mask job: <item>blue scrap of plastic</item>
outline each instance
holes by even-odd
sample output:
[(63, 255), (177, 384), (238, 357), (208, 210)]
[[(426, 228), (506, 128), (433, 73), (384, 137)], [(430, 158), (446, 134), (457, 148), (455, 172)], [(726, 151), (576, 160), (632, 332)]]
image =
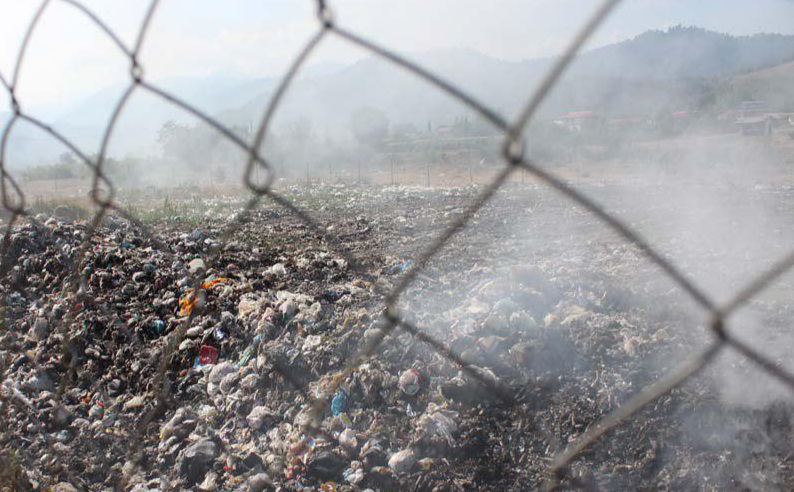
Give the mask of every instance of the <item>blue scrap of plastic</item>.
[(394, 274), (404, 274), (413, 265), (413, 261), (410, 259), (400, 259), (389, 269), (389, 273)]
[(346, 390), (340, 390), (333, 398), (331, 402), (331, 407), (332, 413), (335, 417), (344, 412), (348, 396)]
[(158, 319), (153, 322), (153, 326), (157, 333), (157, 334), (161, 335), (164, 331), (165, 327), (165, 322), (162, 320)]

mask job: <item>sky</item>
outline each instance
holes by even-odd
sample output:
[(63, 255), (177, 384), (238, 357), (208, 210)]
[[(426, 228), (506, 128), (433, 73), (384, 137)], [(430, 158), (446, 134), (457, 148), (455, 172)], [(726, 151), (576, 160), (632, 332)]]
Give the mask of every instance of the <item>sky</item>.
[[(457, 47), (470, 48), (496, 58), (515, 61), (558, 54), (599, 2), (595, 0), (329, 0), (336, 21), (342, 26), (399, 52), (414, 53)], [(158, 5), (139, 58), (146, 77), (155, 80), (171, 77), (218, 75), (267, 77), (280, 75), (311, 35), (319, 28), (312, 0), (161, 0)], [(23, 106), (62, 105), (129, 78), (129, 60), (84, 14), (64, 0), (50, 0), (35, 30), (18, 76), (17, 95)], [(794, 0), (625, 0), (588, 44), (590, 48), (628, 39), (649, 29), (661, 29), (680, 24), (740, 35), (767, 32), (794, 34)], [(19, 47), (35, 10), (42, 4), (39, 0), (0, 0), (0, 73), (11, 81)], [(133, 45), (150, 0), (82, 0), (82, 4), (91, 9), (129, 46)], [(308, 63), (351, 63), (368, 55), (332, 37), (324, 42)], [(8, 101), (0, 99), (0, 112), (9, 109)]]

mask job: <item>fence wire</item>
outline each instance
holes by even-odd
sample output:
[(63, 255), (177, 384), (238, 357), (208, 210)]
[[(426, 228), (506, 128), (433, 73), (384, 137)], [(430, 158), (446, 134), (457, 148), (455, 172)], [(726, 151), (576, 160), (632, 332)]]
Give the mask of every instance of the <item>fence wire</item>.
[[(138, 58), (160, 1), (152, 0), (141, 23), (133, 46), (127, 46), (103, 20), (78, 0), (42, 0), (27, 29), (11, 75), (0, 73), (0, 82), (9, 98), (13, 112), (0, 137), (0, 189), (3, 207), (10, 215), (1, 246), (0, 276), (4, 278), (12, 267), (9, 251), (14, 225), (24, 219), (37, 221), (27, 205), (26, 196), (9, 169), (6, 156), (11, 133), (18, 123), (27, 122), (67, 147), (92, 172), (91, 200), (96, 207), (76, 259), (83, 258), (100, 223), (112, 211), (138, 225), (155, 244), (160, 244), (156, 234), (116, 201), (116, 189), (105, 168), (108, 149), (118, 122), (134, 92), (144, 91), (197, 117), (248, 155), (242, 184), (251, 194), (241, 214), (225, 226), (206, 263), (211, 266), (227, 242), (265, 198), (270, 200), (300, 220), (355, 268), (360, 259), (308, 212), (272, 189), (275, 175), (266, 155), (260, 153), (272, 122), (284, 98), (309, 57), (327, 37), (335, 37), (379, 57), (412, 74), (477, 113), (503, 134), (502, 155), (504, 166), (499, 174), (483, 188), (478, 197), (429, 245), (391, 291), (384, 293), (383, 331), (344, 363), (344, 368), (335, 375), (330, 391), (334, 392), (362, 361), (377, 353), (383, 341), (396, 329), (402, 329), (474, 378), (506, 404), (520, 406), (512, 391), (472, 369), (461, 356), (442, 342), (405, 319), (396, 306), (403, 295), (432, 260), (494, 196), (517, 170), (526, 172), (580, 206), (640, 250), (711, 317), (712, 343), (702, 352), (601, 419), (551, 458), (545, 488), (554, 489), (566, 478), (575, 486), (576, 478), (569, 475), (572, 462), (596, 441), (606, 439), (610, 431), (631, 419), (638, 412), (703, 370), (726, 348), (734, 349), (794, 391), (794, 375), (725, 331), (725, 320), (794, 266), (794, 251), (750, 282), (724, 305), (719, 305), (627, 223), (612, 214), (559, 177), (535, 164), (524, 152), (522, 136), (538, 110), (583, 46), (622, 0), (604, 0), (572, 38), (513, 122), (445, 79), (389, 49), (359, 35), (338, 24), (328, 1), (316, 0), (317, 29), (292, 62), (263, 113), (250, 144), (245, 142), (230, 128), (184, 100), (147, 80)], [(129, 83), (114, 109), (102, 137), (99, 151), (94, 159), (58, 131), (27, 111), (17, 97), (19, 75), (30, 43), (46, 10), (56, 1), (70, 5), (100, 29), (129, 61)], [(158, 390), (157, 407), (141, 416), (133, 432), (128, 457), (136, 465), (141, 459), (143, 435), (148, 424), (164, 412), (174, 385), (167, 377), (167, 367), (198, 310), (194, 310), (189, 317), (184, 318), (169, 341), (155, 380)], [(87, 274), (82, 273), (80, 260), (67, 265), (71, 272), (67, 284), (73, 292), (88, 283)], [(69, 323), (62, 323), (62, 356), (74, 350), (70, 345)], [(326, 400), (305, 394), (313, 402), (314, 422), (327, 405)], [(201, 296), (203, 277), (196, 273), (192, 279), (193, 290)], [(133, 469), (125, 468), (116, 487), (122, 490)], [(67, 387), (65, 374), (55, 401), (59, 401)], [(13, 401), (16, 395), (0, 394), (4, 400)], [(260, 171), (265, 172), (266, 180), (257, 179)], [(8, 369), (4, 368), (0, 380), (4, 380)], [(69, 371), (77, 370), (73, 362)]]

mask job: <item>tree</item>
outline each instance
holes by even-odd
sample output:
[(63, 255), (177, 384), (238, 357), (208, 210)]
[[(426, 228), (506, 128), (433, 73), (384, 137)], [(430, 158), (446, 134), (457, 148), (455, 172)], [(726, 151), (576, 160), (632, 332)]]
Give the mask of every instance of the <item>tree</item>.
[(389, 120), (381, 110), (373, 107), (363, 107), (356, 110), (351, 114), (350, 119), (351, 129), (356, 139), (361, 143), (370, 146), (376, 146), (385, 140), (388, 135), (389, 129)]
[(304, 145), (313, 137), (314, 131), (313, 124), (311, 120), (305, 116), (301, 116), (289, 124), (287, 131), (288, 138), (295, 144), (300, 145)]
[(208, 160), (211, 156), (210, 152), (214, 143), (211, 130), (207, 127), (200, 126), (192, 127), (169, 120), (158, 131), (157, 141), (161, 148), (164, 158), (171, 161), (185, 163), (194, 168), (201, 169), (205, 168)]

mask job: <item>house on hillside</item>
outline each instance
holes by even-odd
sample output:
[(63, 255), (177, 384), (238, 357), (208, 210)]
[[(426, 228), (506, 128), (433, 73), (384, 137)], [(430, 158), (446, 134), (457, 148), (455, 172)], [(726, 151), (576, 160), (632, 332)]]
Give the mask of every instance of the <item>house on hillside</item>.
[(736, 112), (737, 116), (736, 122), (742, 135), (760, 135), (767, 136), (771, 135), (773, 126), (773, 115), (764, 101), (744, 101)]
[(554, 121), (554, 123), (576, 133), (585, 133), (597, 129), (600, 124), (601, 117), (594, 111), (590, 110), (586, 110), (582, 111), (574, 111), (566, 113)]

